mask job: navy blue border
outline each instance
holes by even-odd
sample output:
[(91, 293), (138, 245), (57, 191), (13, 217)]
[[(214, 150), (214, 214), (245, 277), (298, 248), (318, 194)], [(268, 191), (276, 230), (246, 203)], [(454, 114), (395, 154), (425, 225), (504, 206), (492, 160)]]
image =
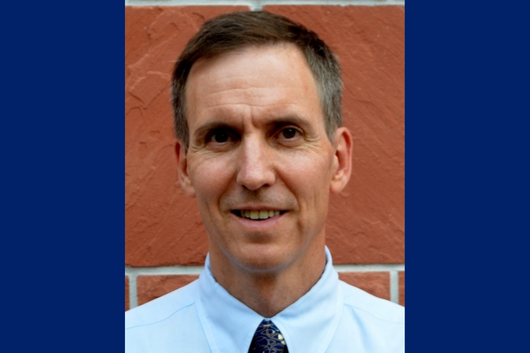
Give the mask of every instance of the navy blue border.
[(529, 315), (525, 288), (528, 276), (526, 239), (530, 234), (528, 229), (529, 197), (529, 129), (528, 96), (529, 68), (527, 11), (521, 6), (505, 6), (497, 2), (483, 1), (470, 3), (409, 3), (406, 9), (406, 304), (407, 321), (406, 344), (408, 352), (489, 351), (517, 351), (516, 347), (527, 347), (525, 325), (518, 322)]
[(9, 351), (34, 351), (118, 352), (123, 350), (124, 252), (124, 65), (124, 2), (25, 1), (17, 4), (7, 3), (2, 5), (2, 117), (2, 229), (2, 295), (4, 330), (2, 347)]

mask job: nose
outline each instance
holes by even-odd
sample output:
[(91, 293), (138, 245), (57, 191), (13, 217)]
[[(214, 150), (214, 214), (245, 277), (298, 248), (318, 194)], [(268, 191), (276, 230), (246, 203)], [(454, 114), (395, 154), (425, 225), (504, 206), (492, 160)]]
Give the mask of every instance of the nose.
[(262, 187), (271, 186), (275, 181), (274, 162), (271, 155), (269, 146), (267, 146), (266, 142), (261, 140), (257, 137), (247, 137), (249, 138), (244, 138), (240, 147), (240, 153), (238, 157), (238, 162), (237, 183), (250, 190), (257, 190)]

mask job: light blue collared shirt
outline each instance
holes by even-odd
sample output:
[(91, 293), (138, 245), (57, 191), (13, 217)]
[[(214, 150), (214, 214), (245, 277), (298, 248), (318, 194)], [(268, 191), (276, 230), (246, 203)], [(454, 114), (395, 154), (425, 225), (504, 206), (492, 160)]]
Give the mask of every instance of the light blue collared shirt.
[[(217, 353), (247, 352), (256, 329), (264, 318), (231, 295), (215, 281), (210, 270), (209, 256), (207, 257), (205, 267), (198, 280), (182, 288), (125, 313), (126, 325), (126, 353), (212, 352)], [(340, 281), (332, 265), (331, 255), (326, 247), (327, 262), (323, 275), (307, 294), (275, 316), (270, 318), (282, 332), (290, 353), (344, 353), (348, 352), (365, 353), (404, 353), (404, 307), (373, 296), (357, 288)]]

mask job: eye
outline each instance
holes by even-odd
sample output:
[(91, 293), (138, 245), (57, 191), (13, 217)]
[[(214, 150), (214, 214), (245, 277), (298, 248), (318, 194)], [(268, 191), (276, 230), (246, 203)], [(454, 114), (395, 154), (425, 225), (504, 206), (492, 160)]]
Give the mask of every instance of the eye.
[(281, 145), (287, 147), (295, 147), (302, 143), (303, 141), (304, 132), (299, 127), (291, 125), (287, 125), (279, 128), (276, 133), (274, 137), (275, 141)]
[(213, 142), (220, 143), (224, 143), (228, 141), (230, 137), (228, 133), (228, 132), (222, 130), (220, 131), (216, 131), (211, 134), (209, 140)]
[(299, 133), (297, 129), (290, 127), (283, 129), (280, 133), (281, 137), (287, 139), (292, 139), (297, 136), (298, 132)]
[(238, 134), (231, 129), (223, 128), (216, 128), (207, 133), (205, 137), (205, 142), (210, 148), (217, 149), (221, 148), (222, 149), (228, 148), (230, 146), (234, 143), (238, 141)]

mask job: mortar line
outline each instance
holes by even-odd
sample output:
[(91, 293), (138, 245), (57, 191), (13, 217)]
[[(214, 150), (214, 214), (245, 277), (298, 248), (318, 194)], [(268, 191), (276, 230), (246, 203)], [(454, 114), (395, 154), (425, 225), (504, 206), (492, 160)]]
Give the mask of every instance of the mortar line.
[[(125, 266), (125, 275), (134, 276), (135, 281), (137, 276), (142, 275), (199, 275), (205, 267), (203, 266), (171, 266), (149, 267), (135, 267)], [(405, 264), (337, 264), (333, 266), (337, 272), (390, 272), (394, 271), (397, 275), (397, 271), (404, 271)]]
[(398, 271), (390, 271), (390, 300), (395, 303), (399, 305), (399, 280)]
[(381, 272), (400, 271), (404, 271), (405, 264), (337, 264), (333, 266), (337, 272)]
[(201, 273), (205, 266), (172, 266), (150, 267), (133, 267), (125, 266), (125, 273), (137, 276), (140, 275), (197, 275)]
[(129, 274), (129, 305), (130, 309), (137, 307), (137, 276), (134, 274)]

